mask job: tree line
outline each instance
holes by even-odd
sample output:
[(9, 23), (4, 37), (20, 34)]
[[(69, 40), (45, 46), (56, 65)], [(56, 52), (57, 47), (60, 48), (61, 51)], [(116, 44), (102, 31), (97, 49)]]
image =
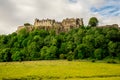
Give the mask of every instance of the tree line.
[(101, 60), (107, 58), (116, 58), (120, 60), (120, 29), (118, 28), (105, 28), (93, 27), (91, 26), (96, 26), (98, 22), (97, 20), (97, 23), (93, 23), (94, 21), (91, 23), (93, 24), (89, 23), (91, 25), (87, 26), (83, 26), (79, 28), (75, 29), (72, 29), (68, 32), (63, 32), (59, 34), (55, 34), (57, 33), (53, 30), (51, 30), (47, 31), (43, 29), (37, 30), (39, 29), (36, 29), (30, 32), (28, 32), (26, 28), (21, 29), (18, 33), (14, 33), (7, 35), (0, 35), (0, 60), (1, 62), (14, 61), (21, 61), (40, 60), (46, 60), (65, 59), (71, 60), (76, 59), (92, 59)]

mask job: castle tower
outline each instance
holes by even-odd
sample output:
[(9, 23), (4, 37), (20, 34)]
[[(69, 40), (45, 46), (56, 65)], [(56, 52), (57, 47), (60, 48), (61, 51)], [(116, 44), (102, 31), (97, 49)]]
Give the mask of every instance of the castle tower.
[(39, 19), (36, 18), (34, 24), (34, 26), (39, 26)]

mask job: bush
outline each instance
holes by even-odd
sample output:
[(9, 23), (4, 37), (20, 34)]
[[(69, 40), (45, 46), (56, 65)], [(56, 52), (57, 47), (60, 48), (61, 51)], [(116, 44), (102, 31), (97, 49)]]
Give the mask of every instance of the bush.
[(90, 62), (96, 62), (96, 60), (94, 59)]
[(68, 61), (72, 61), (74, 58), (73, 52), (71, 50), (67, 55), (67, 59)]
[(67, 60), (70, 61), (74, 60), (73, 59), (73, 56), (69, 55), (71, 56), (67, 56)]
[(61, 59), (65, 59), (65, 55), (64, 54), (60, 54), (59, 57)]
[(107, 63), (110, 63), (117, 64), (117, 61), (116, 61), (112, 59), (110, 60), (108, 60)]

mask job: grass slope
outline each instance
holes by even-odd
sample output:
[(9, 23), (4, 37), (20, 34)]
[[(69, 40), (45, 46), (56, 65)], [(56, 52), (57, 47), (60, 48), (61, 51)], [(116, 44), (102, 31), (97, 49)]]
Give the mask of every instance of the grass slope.
[(120, 64), (114, 64), (102, 63), (98, 62), (94, 63), (85, 61), (84, 62), (80, 61), (73, 61), (57, 60), (52, 60), (50, 61), (33, 61), (17, 62), (4, 62), (0, 63), (0, 79), (10, 79), (8, 80), (14, 79), (27, 80), (25, 79), (32, 80), (45, 80), (43, 79), (52, 80), (82, 80), (80, 79), (85, 80), (120, 80)]

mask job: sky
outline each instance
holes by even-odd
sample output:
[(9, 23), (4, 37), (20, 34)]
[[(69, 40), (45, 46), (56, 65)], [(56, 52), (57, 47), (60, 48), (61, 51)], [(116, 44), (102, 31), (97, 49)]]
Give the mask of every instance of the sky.
[(54, 19), (57, 21), (62, 21), (62, 19), (69, 18), (83, 18), (85, 26), (86, 24), (87, 26), (90, 17), (97, 17), (99, 21), (99, 25), (105, 25), (118, 24), (120, 27), (120, 0), (0, 0), (0, 34), (9, 34), (16, 31), (18, 27), (18, 26), (22, 26), (25, 23), (29, 23), (34, 24), (34, 19), (36, 18), (41, 19), (45, 19), (49, 18), (50, 19)]

